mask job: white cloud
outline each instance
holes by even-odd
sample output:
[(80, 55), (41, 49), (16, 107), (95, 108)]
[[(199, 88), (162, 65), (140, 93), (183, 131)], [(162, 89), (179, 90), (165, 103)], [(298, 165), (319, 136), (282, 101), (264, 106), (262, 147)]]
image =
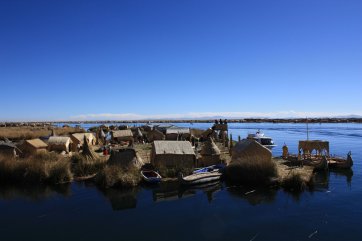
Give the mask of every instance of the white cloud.
[(71, 120), (132, 120), (141, 120), (164, 119), (211, 119), (215, 117), (232, 118), (302, 118), (309, 117), (307, 118), (322, 117), (350, 116), (350, 113), (336, 113), (314, 112), (307, 112), (285, 111), (280, 111), (278, 112), (195, 112), (175, 114), (165, 114), (145, 115), (133, 113), (110, 113), (88, 114), (84, 114), (70, 117)]

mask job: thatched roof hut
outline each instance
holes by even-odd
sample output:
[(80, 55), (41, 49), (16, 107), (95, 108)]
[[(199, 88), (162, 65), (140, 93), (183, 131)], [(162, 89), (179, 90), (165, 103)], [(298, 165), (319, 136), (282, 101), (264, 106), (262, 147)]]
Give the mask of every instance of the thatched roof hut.
[(75, 133), (70, 136), (72, 143), (72, 149), (73, 151), (77, 151), (78, 149), (78, 145), (81, 146), (82, 146), (84, 142), (84, 138), (85, 136), (87, 140), (89, 145), (95, 145), (96, 143), (96, 138), (93, 133)]
[(144, 164), (143, 160), (142, 159), (136, 152), (133, 148), (122, 148), (120, 149), (113, 149), (112, 148), (110, 157), (108, 161), (108, 164), (113, 165), (119, 165), (126, 168), (133, 168), (131, 167), (141, 168)]
[(220, 150), (214, 142), (212, 138), (209, 138), (203, 145), (200, 153), (202, 156), (198, 161), (198, 166), (200, 167), (209, 166), (222, 163), (221, 162), (220, 155), (221, 154)]
[(48, 142), (48, 150), (51, 151), (56, 151), (60, 152), (64, 151), (68, 153), (69, 152), (71, 151), (71, 144), (72, 142), (70, 137), (52, 136), (50, 136)]
[(160, 131), (156, 129), (152, 130), (147, 133), (147, 138), (149, 142), (150, 142), (158, 140), (165, 140), (165, 135)]
[(41, 140), (37, 138), (38, 139), (25, 140), (22, 144), (20, 148), (24, 155), (35, 154), (42, 152), (46, 152), (47, 150), (48, 145), (44, 142)]
[(111, 134), (112, 140), (115, 142), (128, 141), (132, 141), (134, 140), (132, 131), (129, 129), (125, 129), (127, 130), (120, 130), (112, 131)]
[(184, 140), (190, 138), (190, 130), (191, 129), (187, 128), (171, 127), (166, 129), (166, 140), (178, 140), (182, 139)]
[(155, 166), (163, 166), (171, 168), (183, 166), (184, 167), (188, 167), (192, 168), (196, 166), (196, 158), (195, 153), (192, 147), (190, 142), (186, 141), (154, 141), (152, 146), (151, 155), (151, 163)]
[(302, 141), (299, 141), (298, 149), (299, 151), (303, 151), (303, 154), (312, 154), (313, 150), (317, 152), (317, 155), (321, 155), (323, 153), (328, 156), (329, 156), (329, 143), (328, 141), (314, 140), (306, 140)]
[(256, 182), (263, 182), (268, 179), (275, 174), (276, 170), (275, 165), (272, 160), (272, 154), (270, 150), (259, 143), (253, 140), (246, 139), (242, 140), (235, 145), (232, 150), (232, 158), (230, 164), (227, 166), (226, 171), (227, 177), (232, 180), (237, 181), (241, 180), (245, 181)]

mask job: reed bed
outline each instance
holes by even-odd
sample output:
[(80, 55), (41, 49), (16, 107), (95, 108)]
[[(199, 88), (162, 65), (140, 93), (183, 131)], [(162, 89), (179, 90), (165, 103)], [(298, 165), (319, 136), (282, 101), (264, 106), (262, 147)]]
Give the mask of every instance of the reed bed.
[(32, 156), (26, 159), (19, 159), (11, 158), (3, 156), (0, 157), (0, 182), (7, 183), (32, 183), (36, 184), (40, 183), (57, 184), (70, 182), (72, 180), (73, 176), (69, 159), (57, 154), (53, 153), (43, 153)]
[(92, 175), (101, 171), (105, 168), (107, 162), (107, 158), (102, 158), (100, 157), (93, 160), (85, 158), (80, 154), (78, 153), (74, 153), (71, 158), (72, 168), (71, 167), (73, 174), (77, 177), (82, 177)]
[(14, 140), (17, 140), (32, 139), (50, 135), (52, 131), (52, 129), (54, 129), (57, 135), (69, 135), (73, 133), (82, 132), (83, 130), (78, 128), (70, 127), (61, 128), (43, 127), (35, 127), (23, 126), (21, 127), (0, 127), (0, 138), (6, 138)]
[(95, 180), (97, 185), (105, 188), (118, 187), (129, 188), (137, 186), (141, 181), (141, 175), (139, 169), (135, 168), (130, 168), (126, 169), (117, 165), (107, 165), (103, 170), (98, 173)]

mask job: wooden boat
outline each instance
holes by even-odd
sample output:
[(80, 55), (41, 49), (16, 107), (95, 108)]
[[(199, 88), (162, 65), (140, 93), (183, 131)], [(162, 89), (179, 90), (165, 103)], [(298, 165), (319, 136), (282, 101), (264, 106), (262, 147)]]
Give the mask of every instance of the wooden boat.
[(337, 157), (329, 157), (328, 160), (328, 164), (330, 168), (335, 169), (350, 169), (353, 165), (353, 161), (352, 157), (351, 152), (348, 152), (346, 160), (345, 158)]
[(142, 170), (141, 173), (142, 178), (148, 183), (155, 184), (160, 182), (162, 178), (159, 173), (155, 172), (157, 171), (149, 170)]
[(192, 174), (184, 177), (182, 173), (180, 173), (179, 178), (180, 183), (184, 185), (193, 185), (205, 183), (215, 181), (220, 180), (220, 179), (222, 175), (223, 174), (218, 171), (213, 171), (209, 172), (201, 172)]

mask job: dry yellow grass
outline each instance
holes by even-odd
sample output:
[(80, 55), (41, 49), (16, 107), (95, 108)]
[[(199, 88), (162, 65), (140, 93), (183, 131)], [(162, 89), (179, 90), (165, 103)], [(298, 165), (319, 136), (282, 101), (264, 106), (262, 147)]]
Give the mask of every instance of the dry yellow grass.
[(128, 188), (137, 186), (141, 181), (141, 175), (139, 170), (135, 168), (127, 169), (125, 169), (119, 166), (115, 165), (107, 165), (103, 170), (99, 172), (95, 179), (97, 184), (102, 187), (106, 188), (115, 187), (123, 187)]
[[(34, 127), (24, 126), (22, 127), (0, 127), (0, 138), (5, 138), (17, 140), (28, 139), (38, 138), (44, 136), (49, 136), (51, 133), (52, 128), (50, 127)], [(80, 129), (71, 127), (67, 127), (65, 128), (54, 128), (55, 131), (57, 135), (71, 135), (69, 134), (80, 132)]]
[(0, 157), (0, 181), (6, 183), (10, 183), (14, 184), (19, 183), (49, 183), (53, 184), (66, 183), (71, 181), (73, 177), (70, 167), (71, 167), (69, 158), (66, 158), (60, 155), (53, 153), (43, 153), (24, 159), (18, 159), (6, 157)]

